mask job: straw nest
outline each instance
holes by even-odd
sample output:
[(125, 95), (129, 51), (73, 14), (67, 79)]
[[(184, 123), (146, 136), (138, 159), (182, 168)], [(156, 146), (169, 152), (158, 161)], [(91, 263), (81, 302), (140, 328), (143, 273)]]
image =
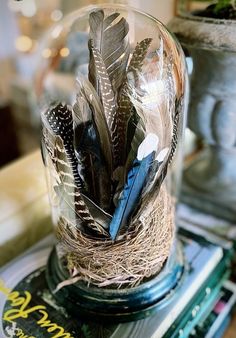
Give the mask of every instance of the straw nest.
[(64, 284), (70, 284), (81, 280), (87, 283), (102, 287), (107, 286), (117, 288), (124, 286), (131, 287), (139, 285), (143, 280), (159, 273), (170, 252), (174, 234), (174, 206), (173, 200), (167, 192), (165, 188), (162, 187), (158, 195), (151, 198), (147, 202), (143, 202), (137, 214), (131, 222), (128, 232), (114, 242), (109, 239), (104, 240), (86, 237), (81, 231), (75, 229), (66, 219), (61, 217), (58, 224), (57, 233), (60, 243), (61, 248), (67, 259), (67, 266), (71, 274), (71, 279)]

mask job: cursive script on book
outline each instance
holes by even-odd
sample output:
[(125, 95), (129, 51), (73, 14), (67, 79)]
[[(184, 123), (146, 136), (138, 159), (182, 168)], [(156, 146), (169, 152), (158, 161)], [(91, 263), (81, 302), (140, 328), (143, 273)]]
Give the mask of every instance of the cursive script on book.
[[(12, 291), (5, 285), (4, 281), (0, 279), (0, 293), (4, 294), (9, 302), (10, 306), (10, 309), (6, 310), (3, 315), (3, 320), (10, 323), (14, 324), (16, 320), (20, 318), (23, 319), (27, 319), (32, 313), (37, 312), (38, 315), (40, 315), (40, 319), (36, 322), (38, 326), (43, 329), (47, 330), (47, 332), (52, 334), (51, 338), (75, 338), (71, 334), (66, 332), (62, 327), (55, 323), (51, 322), (45, 305), (40, 305), (32, 306), (30, 305), (32, 298), (31, 292), (25, 291), (21, 293), (17, 291)], [(25, 335), (19, 327), (16, 335), (17, 337), (26, 338), (36, 338), (34, 337)]]

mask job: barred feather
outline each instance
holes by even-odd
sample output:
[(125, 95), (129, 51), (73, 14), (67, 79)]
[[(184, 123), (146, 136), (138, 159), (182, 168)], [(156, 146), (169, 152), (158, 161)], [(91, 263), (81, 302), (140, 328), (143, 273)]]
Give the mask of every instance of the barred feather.
[[(58, 103), (53, 106), (49, 108), (46, 112), (43, 113), (42, 118), (45, 127), (49, 127), (55, 135), (60, 136), (63, 141), (67, 158), (73, 173), (74, 179), (77, 186), (81, 189), (83, 188), (83, 184), (82, 180), (77, 171), (78, 162), (75, 155), (73, 143), (73, 124), (72, 111), (70, 107), (66, 105), (60, 104), (62, 103)], [(47, 144), (47, 139), (46, 142)]]
[[(127, 33), (128, 35), (129, 27), (127, 21), (123, 17), (119, 19), (120, 13), (113, 13), (105, 18), (103, 10), (98, 10), (91, 13), (89, 18), (90, 30), (90, 39), (93, 40), (94, 46), (100, 53), (101, 55), (111, 83), (114, 91), (117, 91), (121, 85), (124, 79), (129, 55), (129, 43)], [(93, 85), (100, 97), (99, 84), (95, 74), (95, 61), (90, 47), (89, 79)]]
[[(108, 127), (111, 128), (112, 126), (115, 113), (116, 109), (115, 99), (114, 94), (108, 75), (104, 62), (100, 53), (95, 47), (91, 46), (91, 48), (94, 59), (96, 73), (99, 83), (101, 87), (101, 100), (103, 104), (105, 116), (106, 116)], [(92, 42), (91, 40), (91, 44), (92, 46)]]
[(138, 76), (139, 72), (141, 71), (143, 63), (147, 53), (149, 47), (152, 41), (152, 38), (146, 38), (137, 44), (134, 51), (131, 59), (129, 64), (127, 73), (129, 74), (132, 73), (135, 81), (134, 80), (135, 85), (137, 84)]
[[(104, 109), (104, 113), (106, 117), (108, 126), (109, 128), (112, 146), (114, 165), (115, 168), (117, 163), (116, 159), (118, 152), (118, 148), (120, 151), (120, 145), (122, 141), (119, 137), (120, 136), (118, 131), (120, 127), (121, 120), (117, 119), (116, 108), (115, 98), (105, 66), (100, 53), (96, 48), (92, 47), (92, 51), (94, 58), (97, 76), (101, 87), (101, 97)], [(121, 150), (124, 151), (124, 149)]]
[(168, 163), (171, 163), (172, 159), (173, 161), (174, 154), (175, 154), (178, 142), (178, 134), (180, 118), (180, 114), (183, 110), (184, 99), (183, 95), (176, 101), (175, 106), (175, 113), (173, 123), (173, 131), (171, 147), (171, 151), (168, 159)]

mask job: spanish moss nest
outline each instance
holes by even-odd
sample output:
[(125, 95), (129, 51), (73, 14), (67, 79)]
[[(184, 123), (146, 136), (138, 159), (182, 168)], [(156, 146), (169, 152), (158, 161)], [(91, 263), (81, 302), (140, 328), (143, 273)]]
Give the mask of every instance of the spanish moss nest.
[(65, 219), (61, 218), (58, 224), (57, 234), (61, 244), (62, 251), (66, 252), (67, 264), (68, 269), (71, 273), (71, 278), (63, 283), (65, 285), (74, 283), (80, 280), (99, 287), (106, 287), (119, 288), (123, 286), (128, 287), (138, 286), (143, 280), (159, 273), (169, 255), (174, 236), (174, 204), (172, 199), (163, 186), (158, 195), (153, 197), (146, 203), (142, 203), (139, 211), (132, 221), (126, 233), (118, 238), (116, 242), (109, 239), (104, 240), (86, 237), (81, 231), (77, 230)]

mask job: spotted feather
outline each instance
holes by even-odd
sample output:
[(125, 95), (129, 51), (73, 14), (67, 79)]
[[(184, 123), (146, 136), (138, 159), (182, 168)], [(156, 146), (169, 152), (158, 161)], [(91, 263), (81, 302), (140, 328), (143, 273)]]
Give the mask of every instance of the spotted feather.
[(76, 185), (81, 189), (83, 188), (83, 182), (77, 171), (78, 161), (75, 155), (73, 143), (73, 122), (72, 111), (70, 107), (61, 103), (56, 103), (53, 107), (49, 108), (45, 113), (44, 111), (42, 118), (46, 125), (48, 125), (55, 135), (60, 136), (63, 141), (67, 158), (68, 161), (71, 167)]

